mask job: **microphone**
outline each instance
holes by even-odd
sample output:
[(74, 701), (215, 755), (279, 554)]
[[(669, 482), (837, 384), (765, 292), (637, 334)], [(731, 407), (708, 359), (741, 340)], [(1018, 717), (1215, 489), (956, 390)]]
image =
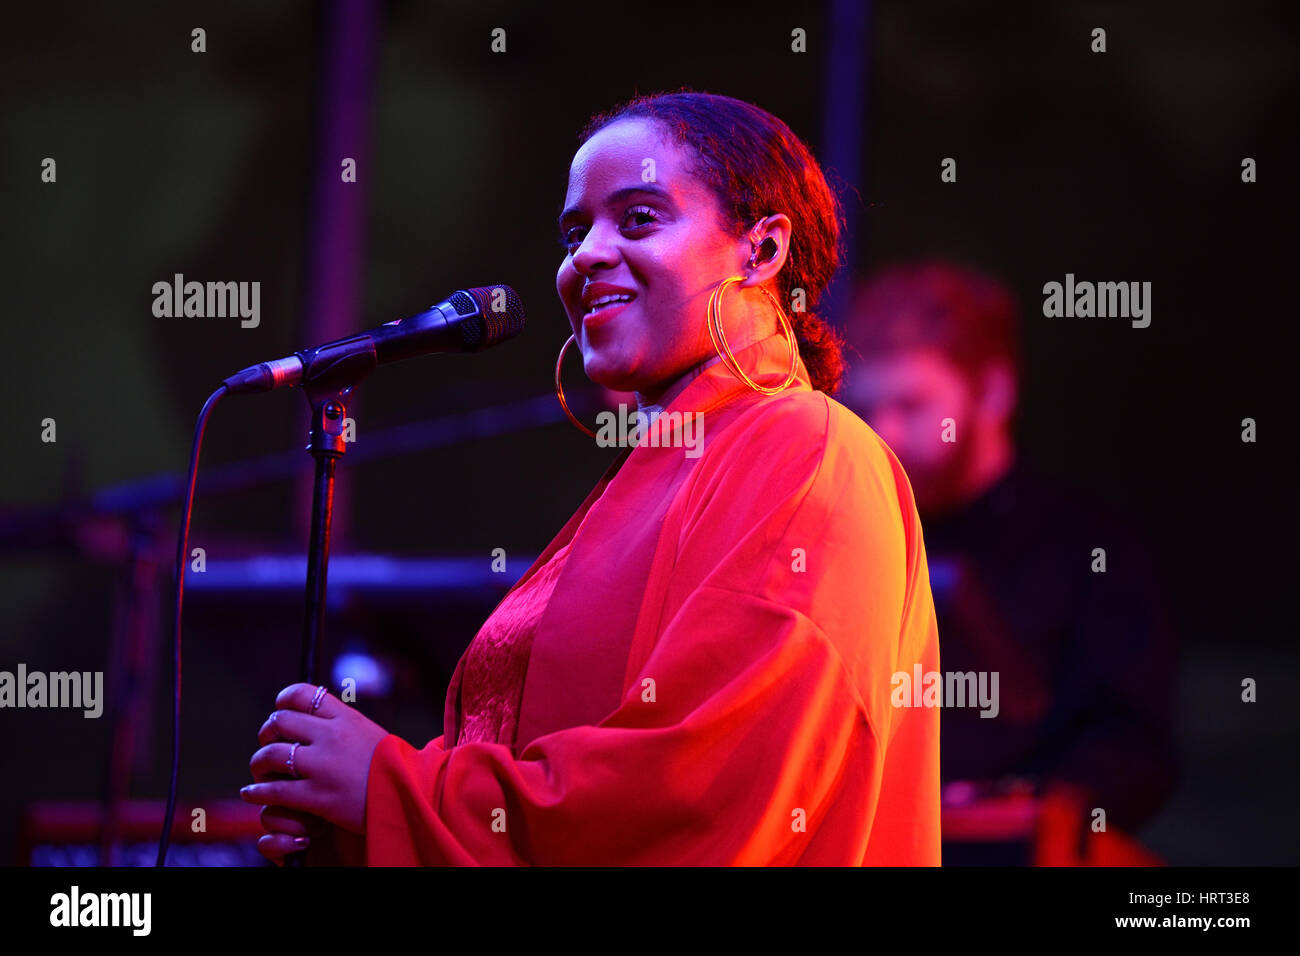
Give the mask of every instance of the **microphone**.
[(290, 356), (251, 366), (223, 380), (230, 393), (255, 393), (304, 384), (343, 366), (371, 370), (375, 365), (421, 355), (444, 352), (478, 352), (521, 332), (526, 321), (520, 297), (509, 286), (498, 285), (458, 290), (443, 301), (414, 316), (390, 322), (372, 330), (299, 351)]

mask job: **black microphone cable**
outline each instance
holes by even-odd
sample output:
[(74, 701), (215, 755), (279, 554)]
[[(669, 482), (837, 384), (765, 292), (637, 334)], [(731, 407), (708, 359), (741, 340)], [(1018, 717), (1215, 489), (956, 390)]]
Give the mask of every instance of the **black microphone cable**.
[(209, 396), (200, 413), (196, 425), (190, 458), (187, 489), (181, 517), (176, 564), (174, 615), (172, 756), (168, 799), (160, 839), (156, 867), (164, 867), (169, 846), (177, 799), (180, 746), (181, 711), (182, 643), (181, 618), (189, 533), (198, 464), (204, 433), (209, 415), (217, 403), (229, 391), (224, 383)]

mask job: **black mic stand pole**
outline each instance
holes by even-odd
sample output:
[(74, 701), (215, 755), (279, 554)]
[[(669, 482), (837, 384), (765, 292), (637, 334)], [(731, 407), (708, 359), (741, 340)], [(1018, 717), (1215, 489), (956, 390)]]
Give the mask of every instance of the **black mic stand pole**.
[[(344, 432), (348, 400), (355, 386), (378, 365), (373, 347), (366, 353), (347, 355), (339, 359), (330, 354), (329, 345), (296, 353), (303, 361), (303, 386), (311, 411), (310, 442), (306, 449), (316, 459), (306, 581), (305, 615), (299, 674), (301, 682), (318, 685), (318, 652), (324, 628), (326, 588), (336, 464), (346, 451)], [(285, 856), (285, 867), (303, 867), (305, 850)]]

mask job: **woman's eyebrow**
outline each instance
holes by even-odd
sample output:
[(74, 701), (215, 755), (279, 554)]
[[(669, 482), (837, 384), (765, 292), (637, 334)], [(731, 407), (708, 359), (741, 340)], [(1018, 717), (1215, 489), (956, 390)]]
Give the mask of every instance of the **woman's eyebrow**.
[[(638, 185), (622, 187), (612, 192), (606, 197), (605, 204), (609, 206), (619, 203), (629, 197), (638, 194), (646, 194), (655, 196), (672, 206), (672, 197), (668, 191), (653, 183), (643, 183)], [(557, 220), (557, 225), (562, 227), (566, 220), (580, 214), (581, 210), (575, 206), (564, 210)]]

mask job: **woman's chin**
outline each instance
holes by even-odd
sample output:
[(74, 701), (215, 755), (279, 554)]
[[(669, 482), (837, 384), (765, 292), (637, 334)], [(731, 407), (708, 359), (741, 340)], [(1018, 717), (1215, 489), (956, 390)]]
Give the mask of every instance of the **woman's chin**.
[(584, 357), (584, 372), (591, 381), (611, 391), (624, 392), (636, 392), (640, 387), (638, 378), (629, 368), (606, 360), (598, 354), (590, 357)]

